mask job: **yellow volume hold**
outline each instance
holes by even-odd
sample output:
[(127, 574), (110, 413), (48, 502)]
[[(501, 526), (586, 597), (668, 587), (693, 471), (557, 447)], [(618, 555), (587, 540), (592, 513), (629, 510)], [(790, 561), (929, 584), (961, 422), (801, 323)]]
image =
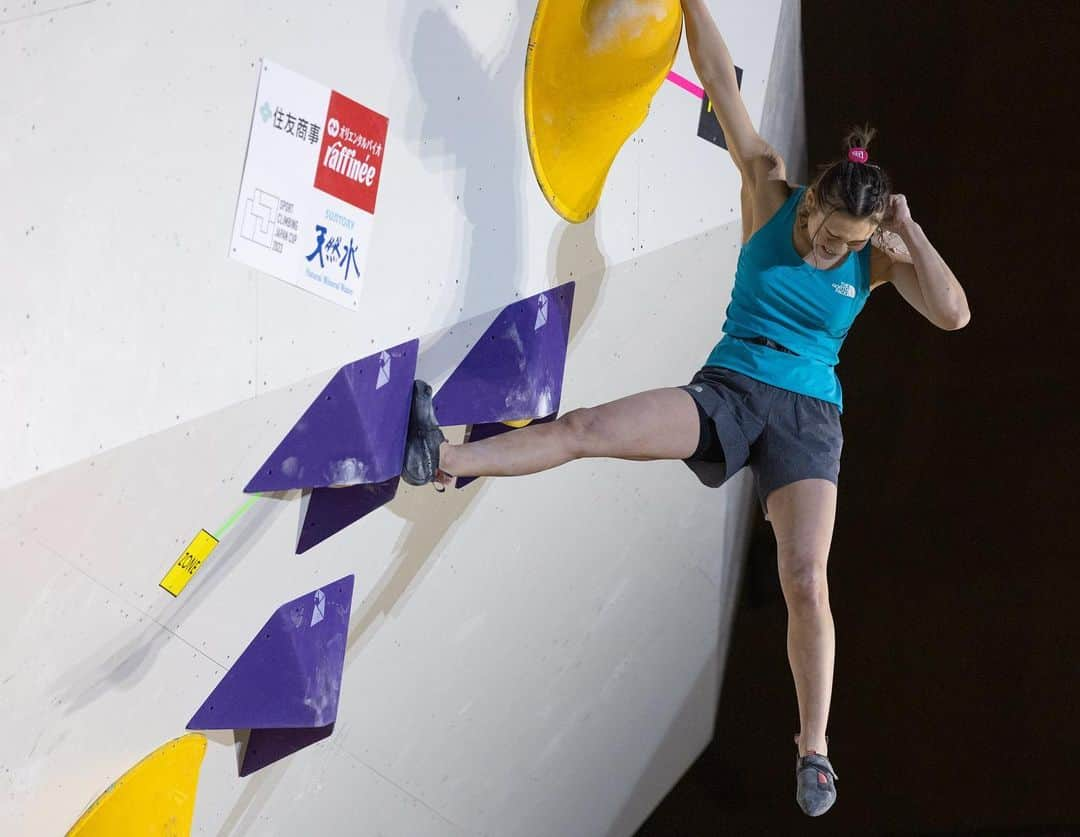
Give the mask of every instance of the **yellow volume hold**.
[(525, 65), (524, 92), (526, 134), (535, 176), (543, 193), (557, 214), (573, 224), (583, 222), (595, 211), (605, 180), (619, 150), (645, 120), (653, 97), (672, 68), (682, 34), (683, 18), (678, 0), (539, 0), (529, 39)]
[(208, 742), (203, 735), (193, 733), (182, 736), (163, 745), (132, 767), (91, 804), (68, 833), (68, 837), (185, 837), (190, 834), (199, 772)]
[(216, 537), (205, 530), (200, 530), (162, 580), (159, 585), (173, 596), (177, 596), (190, 581), (206, 559), (218, 545), (219, 541)]

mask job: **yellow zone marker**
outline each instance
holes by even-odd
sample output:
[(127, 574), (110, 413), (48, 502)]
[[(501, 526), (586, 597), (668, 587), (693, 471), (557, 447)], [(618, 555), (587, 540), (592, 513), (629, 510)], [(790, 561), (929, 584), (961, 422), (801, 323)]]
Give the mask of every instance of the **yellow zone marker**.
[(165, 837), (187, 837), (190, 833), (199, 774), (208, 739), (198, 734), (187, 734), (162, 746), (136, 764), (102, 793), (89, 807), (67, 833), (67, 837), (144, 837), (149, 834)]
[(179, 594), (190, 581), (206, 559), (218, 545), (219, 541), (216, 537), (205, 530), (200, 530), (158, 585), (175, 597)]

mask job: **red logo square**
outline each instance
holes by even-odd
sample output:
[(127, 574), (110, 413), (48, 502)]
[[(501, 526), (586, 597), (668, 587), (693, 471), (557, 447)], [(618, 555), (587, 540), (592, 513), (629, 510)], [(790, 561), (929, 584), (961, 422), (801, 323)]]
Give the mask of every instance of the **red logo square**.
[(382, 167), (384, 147), (389, 119), (332, 90), (314, 182), (315, 187), (373, 215)]

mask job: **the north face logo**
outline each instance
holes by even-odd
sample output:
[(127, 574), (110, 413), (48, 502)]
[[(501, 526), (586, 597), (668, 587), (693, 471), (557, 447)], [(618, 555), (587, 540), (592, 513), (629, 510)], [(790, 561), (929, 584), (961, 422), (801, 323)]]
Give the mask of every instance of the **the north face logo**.
[(853, 286), (847, 283), (834, 283), (832, 286), (837, 293), (853, 299), (856, 294), (855, 289)]

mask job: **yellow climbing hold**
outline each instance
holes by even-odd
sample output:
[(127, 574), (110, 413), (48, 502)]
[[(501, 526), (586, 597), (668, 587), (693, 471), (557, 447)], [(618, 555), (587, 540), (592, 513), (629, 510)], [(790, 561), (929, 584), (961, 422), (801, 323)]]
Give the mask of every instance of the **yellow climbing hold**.
[(534, 420), (531, 418), (526, 419), (514, 420), (509, 420), (502, 422), (503, 424), (513, 428), (522, 428), (530, 424)]
[(192, 733), (168, 742), (137, 763), (93, 802), (68, 833), (68, 837), (184, 837), (190, 834), (197, 783), (207, 741), (203, 735)]
[(682, 14), (679, 0), (540, 0), (531, 31), (525, 67), (525, 120), (530, 154), (536, 178), (546, 198), (558, 214), (572, 223), (585, 221), (595, 209), (609, 170), (620, 148), (646, 118), (651, 101), (673, 64), (682, 33)]

